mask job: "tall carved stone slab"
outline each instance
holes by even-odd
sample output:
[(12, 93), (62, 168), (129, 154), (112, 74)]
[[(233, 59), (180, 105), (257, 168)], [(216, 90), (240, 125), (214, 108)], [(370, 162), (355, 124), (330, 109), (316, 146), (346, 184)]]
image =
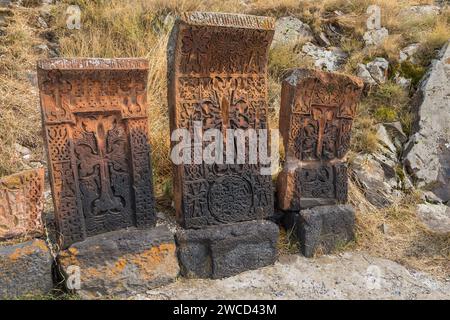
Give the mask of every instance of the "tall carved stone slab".
[[(203, 132), (211, 128), (221, 130), (226, 141), (227, 129), (267, 129), (267, 67), (268, 51), (274, 32), (274, 22), (272, 18), (233, 14), (192, 12), (183, 14), (176, 22), (168, 46), (168, 77), (169, 81), (168, 96), (171, 124), (171, 130), (182, 128), (188, 129), (193, 140), (194, 121), (200, 122)], [(191, 164), (174, 165), (174, 192), (177, 217), (182, 226), (188, 228), (198, 228), (204, 226), (264, 218), (273, 212), (273, 195), (271, 175), (261, 175), (258, 164), (204, 164)]]
[(40, 168), (21, 172), (7, 177), (0, 178), (0, 240), (27, 235), (39, 235), (43, 230), (41, 216), (44, 206), (44, 169)]
[(279, 125), (284, 145), (286, 157), (286, 162), (282, 171), (279, 175), (277, 183), (279, 207), (284, 210), (297, 210), (322, 205), (342, 203), (347, 202), (347, 167), (345, 161), (345, 156), (349, 148), (352, 124), (363, 85), (362, 81), (355, 77), (334, 73), (302, 69), (295, 69), (290, 72), (282, 83), (282, 95)]
[(146, 92), (148, 68), (147, 61), (142, 59), (51, 59), (38, 62), (38, 75), (44, 132), (48, 152), (49, 166), (57, 226), (61, 235), (60, 242), (63, 247), (97, 234), (131, 226), (143, 227), (154, 225), (154, 203), (148, 134)]

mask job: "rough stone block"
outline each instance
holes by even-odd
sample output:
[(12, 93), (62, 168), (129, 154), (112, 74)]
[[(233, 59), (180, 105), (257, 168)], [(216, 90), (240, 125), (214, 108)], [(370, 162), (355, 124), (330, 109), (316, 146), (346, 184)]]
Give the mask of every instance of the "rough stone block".
[(30, 295), (39, 295), (48, 293), (53, 288), (52, 270), (53, 258), (44, 240), (34, 240), (12, 245), (6, 245), (0, 246), (0, 299), (8, 299)]
[(43, 226), (41, 217), (44, 206), (44, 168), (29, 170), (1, 178), (0, 181), (0, 239), (5, 239), (29, 235), (38, 235), (43, 233)]
[(347, 167), (345, 161), (346, 154), (349, 149), (353, 119), (356, 113), (356, 109), (363, 87), (363, 82), (356, 77), (335, 73), (304, 69), (294, 69), (287, 75), (282, 84), (279, 127), (282, 136), (286, 154), (286, 162), (277, 180), (278, 202), (280, 209), (295, 211), (319, 205), (327, 205), (347, 202)]
[(274, 263), (277, 257), (277, 244), (279, 232), (278, 226), (272, 222), (271, 221), (256, 221), (244, 222), (220, 226), (213, 226), (199, 230), (182, 230), (176, 233), (176, 238), (178, 249), (178, 256), (180, 263), (182, 276), (193, 278), (219, 278), (228, 277), (249, 270), (260, 268)]
[(355, 217), (355, 212), (352, 206), (348, 205), (333, 205), (331, 206), (321, 206), (299, 211), (301, 212), (287, 212), (284, 220), (284, 224), (287, 229), (294, 229), (299, 240), (302, 254), (307, 257), (312, 257), (316, 253), (327, 254), (333, 252), (336, 248), (345, 244), (354, 239)]
[[(174, 281), (180, 271), (176, 255), (176, 248), (173, 234), (163, 225), (152, 229), (144, 230), (133, 228), (106, 233), (88, 238), (84, 241), (73, 244), (66, 250), (62, 251), (57, 258), (61, 270), (69, 289), (73, 289), (84, 298), (115, 297), (124, 297), (151, 289)], [(77, 288), (77, 276), (79, 276), (79, 287)]]
[(44, 137), (47, 147), (50, 179), (54, 204), (56, 224), (60, 235), (60, 245), (64, 248), (75, 242), (83, 240), (87, 237), (128, 227), (154, 226), (155, 222), (154, 202), (148, 136), (147, 105), (146, 94), (148, 67), (147, 59), (52, 59), (39, 61), (37, 70), (41, 102)]

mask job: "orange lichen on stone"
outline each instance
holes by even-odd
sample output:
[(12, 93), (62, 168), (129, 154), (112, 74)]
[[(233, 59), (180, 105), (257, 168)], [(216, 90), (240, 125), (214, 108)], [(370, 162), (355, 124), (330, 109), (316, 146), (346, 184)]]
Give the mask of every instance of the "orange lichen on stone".
[(75, 248), (72, 247), (67, 250), (71, 253), (69, 254), (76, 255), (78, 254), (78, 250)]
[(41, 240), (35, 240), (32, 245), (44, 251), (48, 251), (49, 250), (45, 242)]
[(123, 257), (121, 258), (120, 258), (115, 262), (114, 267), (110, 269), (111, 273), (115, 275), (122, 273), (125, 268), (127, 265), (127, 260)]
[(17, 248), (9, 255), (9, 259), (13, 260), (11, 261), (16, 261), (22, 257), (33, 253), (38, 250), (42, 250), (42, 251), (46, 252), (49, 250), (44, 241), (40, 240), (35, 240), (30, 246), (26, 246), (21, 248)]
[(59, 261), (62, 265), (66, 266), (73, 265), (79, 265), (79, 262), (77, 258), (78, 250), (75, 248), (69, 248), (68, 250), (62, 251), (59, 254)]

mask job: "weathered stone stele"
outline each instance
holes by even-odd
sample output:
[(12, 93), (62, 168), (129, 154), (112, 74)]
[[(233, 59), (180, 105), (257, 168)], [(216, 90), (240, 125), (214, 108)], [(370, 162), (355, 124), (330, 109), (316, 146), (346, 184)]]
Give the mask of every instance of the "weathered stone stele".
[[(193, 141), (194, 122), (200, 121), (203, 132), (209, 129), (216, 129), (221, 131), (226, 142), (227, 129), (267, 129), (267, 67), (268, 51), (274, 32), (274, 22), (273, 18), (233, 14), (192, 12), (183, 14), (176, 22), (168, 46), (168, 98), (172, 131), (181, 128), (189, 129)], [(273, 212), (273, 192), (270, 175), (260, 175), (259, 164), (208, 164), (188, 164), (174, 165), (174, 190), (175, 204), (178, 220), (183, 227), (194, 228), (210, 225), (250, 220), (267, 217)]]
[(38, 235), (42, 233), (43, 227), (41, 217), (44, 206), (44, 168), (24, 171), (7, 177), (0, 178), (0, 240), (27, 235)]
[(328, 205), (347, 202), (347, 167), (345, 161), (345, 156), (349, 148), (351, 133), (352, 123), (363, 86), (362, 81), (355, 77), (332, 73), (303, 69), (296, 69), (291, 71), (282, 83), (282, 94), (279, 126), (283, 140), (286, 156), (286, 161), (283, 169), (278, 176), (278, 206), (284, 210), (296, 210), (321, 205)]
[(154, 204), (148, 135), (146, 92), (148, 68), (148, 62), (143, 59), (51, 59), (38, 62), (38, 75), (44, 132), (48, 153), (49, 167), (56, 220), (62, 248), (93, 235), (132, 226), (143, 227), (153, 225), (155, 221)]
[[(70, 283), (69, 289), (74, 289), (82, 298), (117, 297), (125, 298), (138, 293), (144, 293), (150, 289), (167, 284), (175, 280), (179, 272), (179, 267), (176, 255), (176, 248), (174, 236), (165, 225), (152, 228), (144, 229), (129, 228), (101, 234), (88, 238), (84, 241), (73, 244), (66, 250), (62, 251), (57, 258), (58, 264), (65, 280), (66, 285)], [(80, 279), (79, 287), (72, 285), (72, 280), (78, 267)]]

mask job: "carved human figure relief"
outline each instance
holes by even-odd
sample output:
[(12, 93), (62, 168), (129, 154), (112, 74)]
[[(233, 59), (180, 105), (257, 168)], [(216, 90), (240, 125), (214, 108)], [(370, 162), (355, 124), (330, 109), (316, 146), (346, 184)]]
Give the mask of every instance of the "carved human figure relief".
[(66, 247), (72, 243), (97, 234), (131, 226), (151, 226), (155, 223), (152, 178), (150, 163), (150, 150), (148, 139), (146, 91), (148, 67), (146, 59), (51, 59), (38, 62), (38, 74), (45, 139), (48, 151), (49, 165), (56, 220), (62, 246)]
[(345, 159), (350, 143), (352, 123), (363, 86), (362, 81), (355, 77), (334, 73), (330, 73), (305, 69), (294, 69), (287, 76), (282, 84), (282, 96), (280, 112), (280, 127), (286, 154), (286, 161), (282, 171), (278, 177), (278, 204), (282, 210), (297, 210), (318, 205), (341, 203), (347, 202), (347, 170)]
[(40, 235), (43, 231), (43, 227), (41, 217), (44, 207), (44, 168), (24, 171), (13, 175), (0, 178), (0, 240), (17, 237), (22, 237), (28, 235)]
[[(225, 139), (235, 137), (227, 137), (227, 129), (267, 129), (267, 66), (268, 52), (274, 32), (274, 22), (273, 18), (233, 14), (192, 12), (183, 14), (177, 20), (173, 29), (168, 47), (168, 96), (171, 124), (171, 131), (182, 128), (194, 132), (195, 123), (199, 123), (202, 130), (215, 129), (220, 131)], [(212, 224), (228, 223), (266, 217), (273, 212), (273, 193), (270, 175), (262, 176), (259, 171), (259, 164), (228, 162), (224, 164), (208, 164), (204, 162), (174, 165), (174, 188), (175, 204), (178, 220), (185, 227), (199, 227)]]

